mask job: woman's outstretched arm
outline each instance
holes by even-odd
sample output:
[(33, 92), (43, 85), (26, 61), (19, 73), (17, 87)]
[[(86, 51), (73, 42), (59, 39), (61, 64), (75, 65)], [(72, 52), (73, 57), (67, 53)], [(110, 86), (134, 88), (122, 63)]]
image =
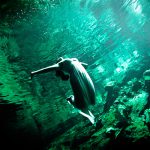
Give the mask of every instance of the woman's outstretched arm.
[(59, 64), (54, 64), (56, 65), (49, 66), (35, 71), (31, 72), (31, 77), (33, 77), (33, 75), (45, 73), (52, 71), (58, 70), (59, 68)]

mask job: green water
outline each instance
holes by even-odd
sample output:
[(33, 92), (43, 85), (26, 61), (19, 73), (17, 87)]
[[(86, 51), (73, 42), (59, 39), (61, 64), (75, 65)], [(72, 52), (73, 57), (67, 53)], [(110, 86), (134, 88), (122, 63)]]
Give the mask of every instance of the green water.
[[(150, 25), (150, 2), (146, 0), (62, 0), (17, 0), (13, 1), (1, 1), (0, 4), (0, 103), (12, 103), (17, 105), (21, 105), (21, 109), (17, 110), (11, 110), (16, 112), (13, 122), (6, 112), (0, 116), (8, 115), (8, 122), (4, 119), (9, 127), (4, 130), (12, 132), (12, 138), (16, 132), (30, 133), (33, 137), (36, 135), (43, 139), (48, 143), (49, 136), (61, 122), (65, 128), (65, 121), (73, 118), (79, 115), (75, 109), (64, 100), (73, 93), (72, 92), (69, 82), (65, 82), (56, 77), (54, 73), (47, 73), (36, 77), (31, 80), (29, 79), (31, 71), (54, 64), (59, 57), (79, 58), (77, 59), (88, 64), (87, 71), (92, 79), (96, 90), (96, 105), (91, 108), (98, 118), (98, 113), (102, 113), (105, 102), (103, 98), (105, 91), (104, 87), (111, 81), (115, 81), (121, 88), (134, 78), (143, 81), (143, 72), (150, 68), (150, 33), (149, 29)], [(76, 124), (75, 120), (72, 125)]]

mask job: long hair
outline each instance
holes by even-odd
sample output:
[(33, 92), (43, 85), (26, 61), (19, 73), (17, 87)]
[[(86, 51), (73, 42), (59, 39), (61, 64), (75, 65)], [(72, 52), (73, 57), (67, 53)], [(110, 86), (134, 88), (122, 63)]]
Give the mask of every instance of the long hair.
[[(56, 71), (56, 76), (61, 78), (61, 79), (65, 81), (68, 80), (69, 80), (69, 75), (66, 75), (63, 71), (59, 70)], [(57, 59), (57, 63), (58, 63), (63, 60), (63, 57), (61, 57)]]

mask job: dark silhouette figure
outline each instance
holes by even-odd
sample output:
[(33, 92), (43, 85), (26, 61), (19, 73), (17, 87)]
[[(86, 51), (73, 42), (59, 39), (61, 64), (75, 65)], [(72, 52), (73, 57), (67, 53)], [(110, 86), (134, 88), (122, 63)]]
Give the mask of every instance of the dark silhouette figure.
[(69, 58), (63, 59), (61, 56), (57, 61), (57, 63), (51, 66), (46, 67), (36, 71), (31, 72), (31, 77), (34, 75), (38, 74), (45, 73), (52, 71), (54, 71), (56, 72), (56, 76), (61, 78), (63, 80), (70, 80), (71, 86), (74, 94), (67, 98), (67, 101), (80, 111), (78, 112), (90, 120), (93, 125), (94, 123), (94, 118), (95, 118), (92, 113), (88, 110), (90, 105), (94, 105), (95, 103), (95, 90), (94, 85), (90, 77), (85, 69), (87, 66), (87, 64), (82, 62), (79, 62), (78, 59), (74, 58)]

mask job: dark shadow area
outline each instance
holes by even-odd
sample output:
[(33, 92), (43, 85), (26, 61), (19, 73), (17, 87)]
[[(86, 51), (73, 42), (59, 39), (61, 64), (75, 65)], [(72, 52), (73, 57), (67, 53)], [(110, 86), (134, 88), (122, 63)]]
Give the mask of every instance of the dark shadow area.
[[(36, 150), (42, 150), (43, 148), (43, 144), (41, 138), (38, 134), (32, 133), (32, 129), (26, 129), (31, 127), (22, 128), (20, 127), (21, 125), (21, 119), (19, 123), (18, 124), (17, 116), (16, 112), (22, 109), (22, 105), (20, 104), (11, 103), (5, 102), (1, 102), (0, 105), (0, 132), (1, 140), (0, 149), (3, 150), (11, 149), (20, 150), (25, 150), (29, 149)], [(20, 123), (20, 126), (17, 125)]]
[(135, 142), (134, 142), (130, 139), (129, 139), (124, 136), (120, 136), (119, 138), (115, 139), (111, 139), (109, 144), (106, 146), (105, 150), (114, 150), (127, 149), (125, 150), (130, 149), (128, 150), (133, 149), (131, 150), (137, 149), (141, 150), (146, 148), (149, 147), (150, 139), (150, 137), (145, 137), (140, 139)]

